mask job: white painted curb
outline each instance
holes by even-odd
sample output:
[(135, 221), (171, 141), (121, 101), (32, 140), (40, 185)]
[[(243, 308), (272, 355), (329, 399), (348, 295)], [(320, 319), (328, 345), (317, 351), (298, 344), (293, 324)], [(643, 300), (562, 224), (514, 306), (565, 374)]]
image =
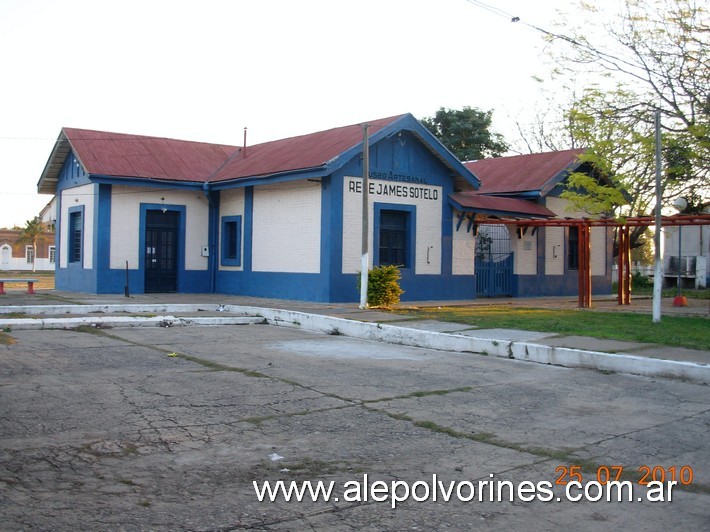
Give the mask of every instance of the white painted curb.
[[(656, 377), (665, 377), (710, 384), (710, 366), (698, 363), (642, 357), (629, 354), (616, 354), (550, 346), (526, 342), (499, 340), (447, 333), (434, 332), (394, 325), (365, 322), (288, 310), (247, 306), (202, 304), (130, 304), (126, 305), (47, 305), (0, 307), (0, 315), (8, 313), (34, 315), (81, 314), (85, 316), (69, 318), (32, 318), (0, 319), (0, 328), (29, 329), (71, 328), (80, 325), (98, 325), (132, 327), (142, 326), (235, 325), (266, 322), (272, 325), (291, 327), (311, 331), (409, 346), (457, 352), (475, 353), (530, 362)], [(84, 314), (121, 313), (199, 312), (200, 311), (224, 311), (228, 316), (178, 317), (167, 315), (151, 317), (121, 316), (88, 316)]]
[(236, 316), (212, 317), (177, 317), (169, 315), (146, 317), (99, 316), (93, 317), (86, 316), (67, 318), (34, 318), (0, 319), (0, 330), (7, 328), (13, 330), (71, 329), (82, 325), (98, 327), (165, 327), (199, 325), (206, 326), (255, 324), (264, 322), (263, 318)]

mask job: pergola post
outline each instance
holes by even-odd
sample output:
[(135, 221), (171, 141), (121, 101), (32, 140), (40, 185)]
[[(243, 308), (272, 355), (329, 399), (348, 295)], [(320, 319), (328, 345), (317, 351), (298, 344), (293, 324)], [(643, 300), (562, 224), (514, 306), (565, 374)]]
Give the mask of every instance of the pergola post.
[(584, 222), (576, 225), (578, 229), (579, 241), (578, 240), (579, 252), (578, 279), (578, 304), (579, 308), (591, 308), (592, 292), (591, 265), (591, 249), (590, 226)]
[(628, 224), (623, 224), (618, 227), (618, 305), (630, 305), (631, 297), (631, 271), (630, 248), (630, 228)]

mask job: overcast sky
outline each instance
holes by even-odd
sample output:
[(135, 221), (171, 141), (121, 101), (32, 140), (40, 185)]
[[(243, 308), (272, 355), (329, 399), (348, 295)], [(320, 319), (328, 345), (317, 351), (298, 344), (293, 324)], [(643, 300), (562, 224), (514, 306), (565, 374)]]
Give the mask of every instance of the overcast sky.
[[(37, 194), (35, 187), (62, 126), (241, 145), (244, 127), (248, 126), (248, 143), (252, 144), (408, 112), (419, 118), (430, 116), (440, 107), (457, 108), (468, 106), (494, 110), (494, 129), (516, 144), (515, 120), (530, 121), (542, 89), (531, 77), (546, 75), (543, 35), (523, 23), (550, 28), (570, 6), (567, 0), (487, 0), (486, 4), (522, 19), (520, 24), (468, 0), (120, 0), (0, 0), (0, 227), (20, 225), (37, 214), (52, 197)], [(590, 24), (604, 24), (601, 20), (586, 20)]]

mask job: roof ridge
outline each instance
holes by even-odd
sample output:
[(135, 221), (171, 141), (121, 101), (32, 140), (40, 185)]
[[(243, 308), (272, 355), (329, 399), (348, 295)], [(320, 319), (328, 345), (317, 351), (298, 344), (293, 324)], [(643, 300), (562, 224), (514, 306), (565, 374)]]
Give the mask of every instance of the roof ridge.
[[(82, 128), (76, 128), (64, 126), (61, 128), (62, 132), (69, 131), (95, 133), (106, 135), (124, 137), (131, 137), (124, 140), (135, 140), (136, 138), (143, 139), (162, 140), (180, 142), (196, 144), (235, 148), (242, 149), (238, 145), (195, 140), (183, 139), (172, 137), (127, 133), (112, 131)], [(74, 139), (77, 140), (120, 140), (112, 137), (105, 139)]]

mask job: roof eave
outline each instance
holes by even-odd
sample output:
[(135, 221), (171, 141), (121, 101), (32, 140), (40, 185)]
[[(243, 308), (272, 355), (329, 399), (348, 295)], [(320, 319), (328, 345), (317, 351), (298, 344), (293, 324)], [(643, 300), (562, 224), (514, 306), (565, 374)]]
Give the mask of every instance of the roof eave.
[(555, 187), (564, 181), (567, 177), (578, 169), (585, 161), (580, 160), (581, 154), (576, 157), (574, 161), (570, 163), (542, 185), (539, 191), (541, 196), (545, 196), (551, 192)]
[(89, 179), (94, 182), (99, 184), (122, 185), (127, 185), (134, 186), (138, 185), (147, 186), (153, 188), (179, 188), (202, 189), (205, 182), (203, 180), (189, 181), (181, 180), (161, 179), (145, 177), (123, 176), (116, 176), (101, 174), (89, 174)]
[(554, 218), (554, 213), (550, 215), (517, 212), (483, 208), (466, 206), (463, 205), (450, 196), (449, 196), (448, 200), (451, 205), (461, 212), (467, 212), (484, 214), (509, 219), (512, 221), (530, 219), (547, 219)]
[(55, 143), (37, 184), (37, 191), (41, 194), (56, 194), (56, 191), (61, 170), (68, 155), (71, 151), (71, 144), (63, 131), (61, 131)]
[(220, 190), (230, 188), (241, 188), (265, 183), (266, 182), (273, 183), (323, 177), (332, 173), (334, 171), (325, 164), (318, 166), (254, 176), (249, 176), (209, 182), (209, 188), (213, 190)]

